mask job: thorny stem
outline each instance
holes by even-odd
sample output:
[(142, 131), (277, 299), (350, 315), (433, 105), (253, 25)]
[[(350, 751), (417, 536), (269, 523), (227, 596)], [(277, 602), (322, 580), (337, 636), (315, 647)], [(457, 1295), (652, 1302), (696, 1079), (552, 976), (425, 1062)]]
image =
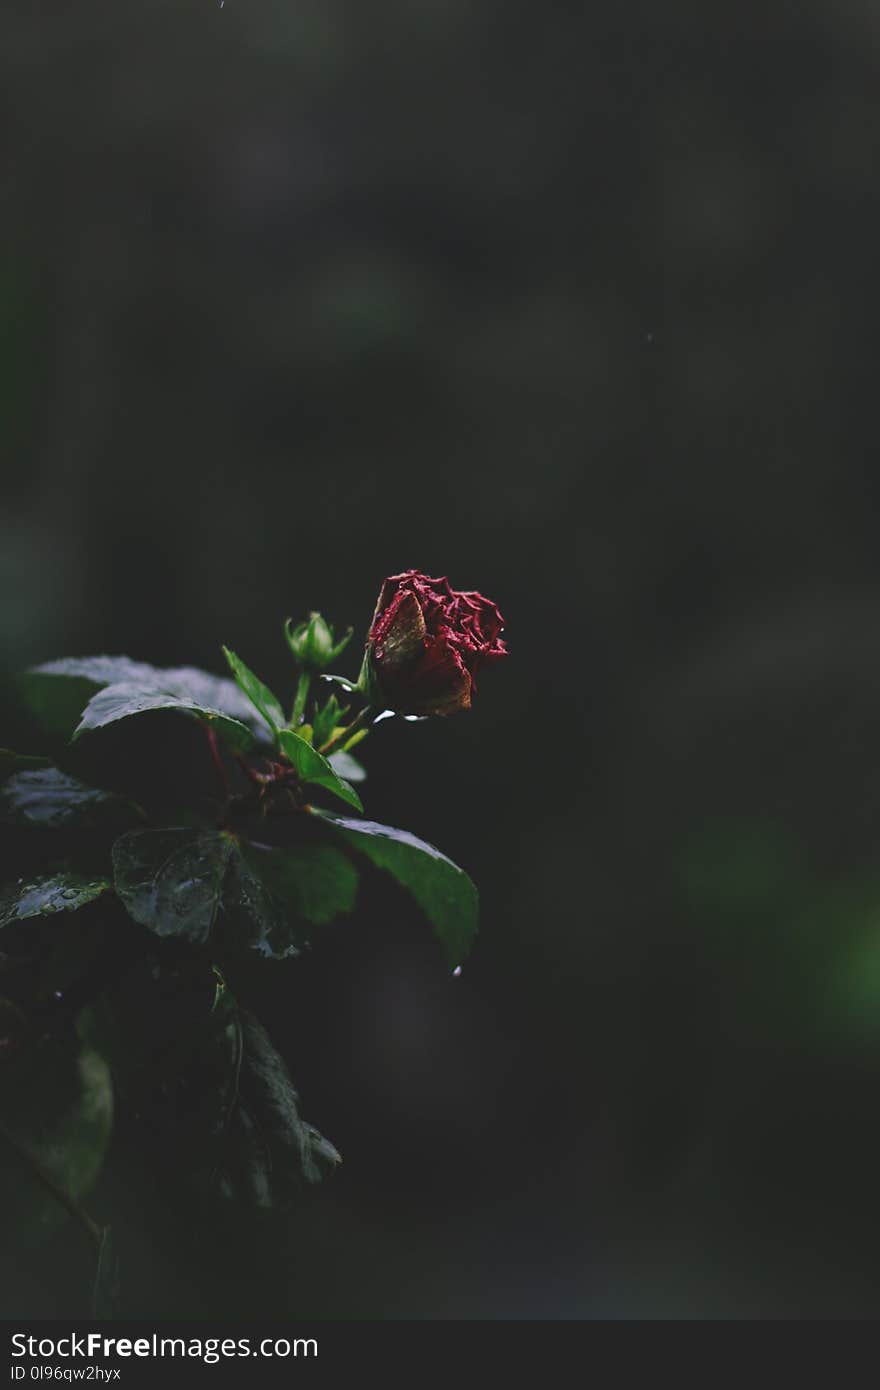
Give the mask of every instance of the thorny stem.
[(57, 1182), (36, 1157), (4, 1128), (0, 1127), (0, 1137), (32, 1174), (86, 1231), (99, 1251), (103, 1240), (103, 1230), (62, 1186)]
[(312, 673), (304, 669), (299, 676), (292, 713), (290, 720), (290, 727), (295, 730), (302, 721), (309, 692), (312, 677)]
[(369, 706), (365, 706), (351, 723), (336, 734), (326, 743), (319, 750), (325, 757), (347, 742), (356, 733), (370, 724), (373, 719), (373, 709)]

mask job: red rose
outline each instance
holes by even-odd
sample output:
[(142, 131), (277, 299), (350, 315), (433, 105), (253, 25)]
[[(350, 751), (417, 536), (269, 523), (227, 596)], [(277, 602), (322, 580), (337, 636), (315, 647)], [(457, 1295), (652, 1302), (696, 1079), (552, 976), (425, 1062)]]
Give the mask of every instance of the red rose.
[(470, 708), (477, 670), (508, 653), (500, 636), (504, 624), (496, 604), (474, 591), (453, 591), (446, 577), (435, 579), (413, 570), (385, 579), (368, 636), (361, 684), (371, 703), (405, 714), (442, 715)]

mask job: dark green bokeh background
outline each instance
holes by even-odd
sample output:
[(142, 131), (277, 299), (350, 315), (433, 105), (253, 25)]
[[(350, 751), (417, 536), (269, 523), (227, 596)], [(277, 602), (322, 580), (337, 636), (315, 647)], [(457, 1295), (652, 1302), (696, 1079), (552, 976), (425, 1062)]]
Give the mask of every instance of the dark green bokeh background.
[[(4, 478), (0, 539), (2, 665), (102, 651), (218, 669), (224, 641), (281, 689), (290, 675), (279, 622), (314, 607), (363, 633), (383, 575), (413, 565), (496, 597), (507, 619), (511, 660), (485, 677), (473, 715), (419, 726), (382, 725), (369, 746), (369, 811), (432, 839), (471, 870), (483, 890), (483, 935), (460, 980), (453, 980), (409, 905), (382, 889), (278, 984), (268, 1010), (314, 1119), (345, 1153), (342, 1173), (255, 1257), (247, 1232), (225, 1236), (222, 1255), (137, 1208), (127, 1236), (132, 1312), (236, 1311), (380, 1318), (872, 1315), (876, 1311), (880, 1068), (880, 586), (876, 449), (879, 20), (865, 0), (796, 6), (727, 0), (544, 7), (519, 0), (143, 0), (11, 1), (2, 24), (3, 154), (0, 345)], [(76, 1261), (58, 1241), (46, 1266), (3, 1267), (8, 1311), (79, 1313)]]

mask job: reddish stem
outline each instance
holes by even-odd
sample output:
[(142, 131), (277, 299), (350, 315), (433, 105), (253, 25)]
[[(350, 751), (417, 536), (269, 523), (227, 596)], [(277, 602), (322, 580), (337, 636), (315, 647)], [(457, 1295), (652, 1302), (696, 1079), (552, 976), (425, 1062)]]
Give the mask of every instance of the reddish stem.
[(265, 785), (271, 779), (265, 775), (258, 772), (252, 768), (242, 754), (236, 753), (235, 759), (241, 770), (247, 778), (253, 785), (261, 787)]
[(221, 781), (225, 796), (229, 799), (230, 789), (226, 769), (220, 750), (216, 732), (211, 726), (205, 726), (207, 739), (212, 759)]

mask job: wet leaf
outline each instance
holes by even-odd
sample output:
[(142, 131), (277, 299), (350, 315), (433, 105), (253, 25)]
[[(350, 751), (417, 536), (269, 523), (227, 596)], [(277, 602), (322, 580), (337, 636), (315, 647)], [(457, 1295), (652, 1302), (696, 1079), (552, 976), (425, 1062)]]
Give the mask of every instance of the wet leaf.
[(284, 905), (288, 913), (311, 924), (324, 925), (351, 911), (354, 906), (358, 881), (357, 871), (345, 854), (328, 845), (304, 845), (289, 849), (261, 849), (254, 846), (245, 847), (244, 854), (248, 865), (278, 902)]
[(345, 817), (311, 807), (313, 814), (335, 830), (354, 848), (390, 874), (411, 893), (432, 924), (450, 964), (456, 966), (462, 962), (471, 948), (478, 924), (478, 896), (476, 886), (465, 872), (433, 846), (408, 832), (374, 822)]
[(181, 827), (131, 831), (119, 838), (112, 848), (115, 889), (132, 918), (161, 937), (180, 937), (197, 944), (208, 940), (220, 905), (227, 866), (234, 849), (234, 840), (224, 833)]
[(50, 875), (36, 877), (9, 888), (0, 896), (0, 928), (19, 920), (79, 909), (111, 889), (110, 881), (105, 878), (84, 876), (76, 873), (63, 872)]
[(296, 930), (296, 925), (289, 907), (275, 897), (262, 878), (251, 866), (251, 862), (237, 848), (231, 860), (223, 897), (224, 912), (233, 926), (233, 935), (266, 957), (282, 959), (298, 954), (304, 939)]
[(132, 820), (138, 814), (132, 804), (113, 794), (87, 785), (53, 767), (14, 773), (0, 788), (0, 817), (8, 822), (53, 828), (76, 826), (86, 828), (106, 823), (114, 817)]
[(75, 741), (85, 733), (142, 713), (166, 710), (178, 711), (196, 716), (209, 727), (213, 727), (235, 751), (245, 751), (253, 745), (254, 735), (244, 723), (217, 710), (203, 705), (189, 696), (153, 690), (129, 682), (106, 686), (91, 698), (72, 737)]
[(244, 1149), (244, 1171), (252, 1198), (258, 1205), (269, 1206), (291, 1194), (303, 1180), (310, 1184), (322, 1181), (342, 1160), (334, 1146), (300, 1116), (298, 1095), (285, 1064), (262, 1025), (249, 1013), (241, 1011), (243, 1052), (240, 1082), (240, 1108), (244, 1122), (239, 1129), (240, 1146)]
[(97, 691), (107, 686), (123, 683), (135, 685), (141, 690), (173, 694), (223, 714), (248, 726), (258, 739), (268, 738), (263, 722), (255, 713), (249, 701), (232, 680), (192, 667), (158, 668), (120, 656), (98, 656), (53, 661), (31, 669), (19, 678), (19, 688), (24, 702), (41, 725), (49, 732), (67, 739), (72, 735), (84, 708)]

